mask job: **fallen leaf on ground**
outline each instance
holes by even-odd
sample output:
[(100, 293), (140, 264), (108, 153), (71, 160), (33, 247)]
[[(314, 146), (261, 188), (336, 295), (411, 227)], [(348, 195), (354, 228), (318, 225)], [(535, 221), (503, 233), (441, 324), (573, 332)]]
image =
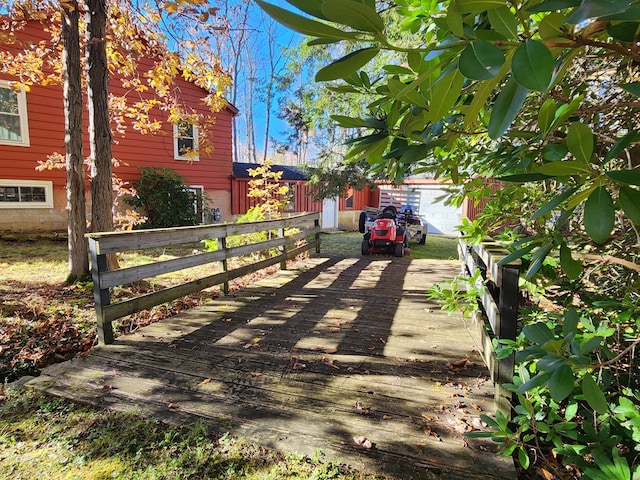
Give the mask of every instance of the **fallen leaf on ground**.
[(478, 417), (474, 417), (471, 421), (471, 425), (474, 430), (480, 430), (486, 428), (488, 425), (484, 422)]
[(322, 360), (324, 364), (328, 366), (337, 370), (340, 370), (340, 367), (335, 364), (334, 361), (335, 360), (329, 360), (325, 358), (322, 359)]
[(360, 411), (361, 412), (366, 415), (367, 415), (370, 413), (370, 409), (365, 406), (360, 401), (356, 401), (354, 407), (355, 405), (356, 410)]
[(179, 405), (175, 403), (169, 403), (168, 406), (169, 409), (178, 409), (179, 407)]
[(202, 384), (209, 384), (211, 382), (211, 378), (206, 378), (208, 379), (204, 379), (201, 383)]
[(448, 421), (453, 424), (453, 429), (458, 433), (463, 434), (467, 432), (472, 430), (472, 427), (465, 421), (461, 419), (457, 418)]
[(263, 373), (255, 371), (250, 372), (250, 374), (252, 377), (259, 377), (263, 375)]
[(462, 409), (466, 408), (466, 404), (464, 402), (457, 400), (454, 404), (454, 408), (462, 413), (466, 413), (462, 411), (464, 410)]
[(449, 362), (448, 368), (452, 370), (459, 370), (465, 368), (465, 367), (469, 362), (467, 358), (466, 358), (450, 363)]
[(436, 438), (437, 440), (441, 442), (442, 440), (438, 434), (429, 427), (428, 426), (424, 426), (426, 427), (423, 427), (423, 433), (428, 436)]
[(374, 447), (376, 445), (375, 444), (365, 437), (361, 436), (356, 436), (358, 437), (353, 437), (354, 442), (358, 445), (366, 449), (370, 449)]
[(332, 354), (337, 352), (338, 351), (337, 348), (328, 348), (324, 350), (324, 353), (328, 354)]

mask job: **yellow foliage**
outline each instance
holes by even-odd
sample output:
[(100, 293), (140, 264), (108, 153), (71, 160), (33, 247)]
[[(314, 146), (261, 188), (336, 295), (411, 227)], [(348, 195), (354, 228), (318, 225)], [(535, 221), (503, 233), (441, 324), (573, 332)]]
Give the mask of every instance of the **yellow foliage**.
[(55, 152), (48, 156), (46, 161), (37, 161), (36, 171), (53, 170), (62, 170), (66, 168), (66, 159), (64, 155), (58, 152)]
[(289, 203), (289, 197), (291, 192), (289, 187), (280, 183), (283, 171), (272, 171), (273, 162), (268, 157), (264, 164), (247, 170), (252, 178), (249, 182), (248, 197), (259, 199), (260, 203), (254, 208), (259, 209), (262, 215), (266, 219), (275, 218), (279, 217)]

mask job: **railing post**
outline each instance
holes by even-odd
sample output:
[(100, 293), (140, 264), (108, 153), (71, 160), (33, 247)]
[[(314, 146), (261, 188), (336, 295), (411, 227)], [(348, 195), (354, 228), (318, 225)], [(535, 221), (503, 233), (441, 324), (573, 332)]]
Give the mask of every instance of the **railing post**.
[[(227, 241), (226, 236), (218, 239), (219, 247), (220, 250), (226, 251), (227, 247)], [(222, 284), (221, 293), (225, 296), (229, 294), (229, 284), (230, 283), (226, 282)], [(228, 272), (228, 260), (225, 252), (225, 257), (221, 264), (223, 272)]]
[[(287, 247), (286, 243), (280, 247), (280, 251), (284, 258), (280, 263), (280, 267), (282, 271), (287, 269), (287, 261), (286, 259)], [(283, 227), (279, 229), (278, 230), (278, 234), (280, 238), (285, 239), (285, 228)]]
[[(497, 359), (491, 340), (515, 340), (518, 333), (517, 328), (519, 293), (519, 280), (520, 262), (515, 262), (505, 265), (499, 265), (499, 260), (509, 254), (489, 239), (472, 248), (461, 241), (459, 247), (461, 257), (463, 274), (473, 275), (476, 271), (480, 271), (484, 280), (482, 289), (479, 295), (478, 300), (487, 319), (486, 325), (482, 312), (477, 318), (482, 340), (482, 353), (491, 374), (495, 389), (494, 399), (496, 408), (509, 417), (512, 409), (512, 392), (503, 387), (504, 384), (512, 383), (515, 364), (515, 355), (513, 354), (503, 359)], [(488, 328), (492, 331), (489, 335)]]
[[(510, 340), (515, 341), (518, 333), (517, 329), (519, 294), (519, 267), (512, 265), (505, 265), (501, 267), (501, 275), (502, 281), (499, 287), (499, 297), (498, 306), (500, 314), (500, 320), (498, 330), (495, 335), (500, 339)], [(510, 355), (498, 361), (497, 383), (497, 401), (503, 411), (507, 405), (502, 406), (503, 401), (509, 402), (509, 410), (511, 405), (512, 393), (502, 387), (503, 384), (512, 383), (515, 366), (515, 352)]]
[[(321, 253), (320, 248), (320, 231), (318, 231), (315, 235), (315, 239), (317, 242), (315, 251), (318, 256)], [(319, 230), (320, 224), (320, 220), (317, 216), (314, 222), (314, 227)]]
[(100, 273), (108, 270), (107, 254), (98, 254), (98, 244), (95, 239), (89, 237), (89, 248), (90, 252), (93, 287), (94, 299), (97, 322), (98, 342), (106, 345), (114, 343), (114, 338), (112, 322), (105, 319), (104, 308), (110, 304), (110, 292), (108, 288), (104, 289), (100, 289)]

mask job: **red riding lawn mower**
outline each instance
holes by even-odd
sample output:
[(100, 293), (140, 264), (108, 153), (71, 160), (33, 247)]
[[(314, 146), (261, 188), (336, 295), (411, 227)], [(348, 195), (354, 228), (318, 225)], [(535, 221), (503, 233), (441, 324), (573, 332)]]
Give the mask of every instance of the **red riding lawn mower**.
[(403, 257), (405, 251), (410, 252), (408, 245), (408, 240), (405, 227), (397, 223), (398, 214), (397, 209), (393, 206), (387, 206), (382, 212), (374, 221), (372, 227), (366, 232), (363, 224), (361, 221), (360, 232), (364, 234), (361, 253), (365, 255), (382, 253), (391, 254), (397, 257)]

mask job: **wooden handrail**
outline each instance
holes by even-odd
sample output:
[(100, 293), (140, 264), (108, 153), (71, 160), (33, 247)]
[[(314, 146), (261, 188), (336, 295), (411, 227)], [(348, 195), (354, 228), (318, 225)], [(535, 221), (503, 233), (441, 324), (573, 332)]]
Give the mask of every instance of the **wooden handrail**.
[(463, 274), (472, 278), (479, 269), (481, 274), (475, 287), (478, 291), (478, 301), (482, 309), (476, 318), (482, 340), (481, 345), (483, 357), (489, 368), (492, 380), (496, 387), (495, 399), (497, 408), (507, 415), (510, 414), (512, 393), (502, 386), (513, 381), (515, 355), (512, 354), (505, 358), (497, 359), (493, 346), (493, 340), (515, 340), (518, 334), (518, 324), (519, 280), (521, 261), (516, 260), (502, 266), (499, 262), (511, 253), (489, 238), (477, 245), (468, 245), (460, 238), (459, 243), (459, 251)]
[[(286, 261), (314, 247), (319, 254), (320, 244), (320, 213), (294, 215), (281, 219), (237, 224), (233, 223), (120, 232), (105, 232), (88, 234), (99, 343), (110, 344), (114, 342), (113, 321), (120, 318), (216, 285), (222, 285), (223, 292), (227, 294), (229, 281), (279, 263), (286, 269)], [(163, 274), (208, 264), (219, 261), (223, 267), (221, 272), (158, 291), (111, 303), (111, 288)], [(218, 251), (202, 253), (109, 271), (107, 255), (127, 251), (156, 247), (164, 247), (201, 241), (207, 239), (218, 239)], [(265, 231), (277, 232), (277, 236), (269, 240), (236, 247), (228, 248), (228, 238), (237, 235), (256, 233)], [(228, 259), (276, 248), (279, 254), (230, 270), (226, 269)], [(295, 245), (301, 240), (307, 239), (312, 236), (312, 240), (301, 246)], [(296, 229), (296, 233), (290, 233), (291, 229)]]

